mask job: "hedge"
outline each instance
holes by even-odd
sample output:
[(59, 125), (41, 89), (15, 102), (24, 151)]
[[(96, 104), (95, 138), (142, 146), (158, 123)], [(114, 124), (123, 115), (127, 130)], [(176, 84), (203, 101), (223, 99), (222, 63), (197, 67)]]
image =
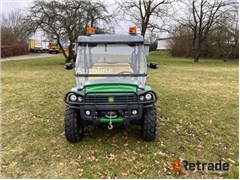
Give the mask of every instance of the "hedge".
[(21, 55), (25, 54), (29, 52), (28, 47), (28, 46), (26, 43), (25, 45), (21, 44), (13, 44), (15, 45), (7, 46), (1, 46), (1, 56), (2, 58), (6, 57), (17, 56), (17, 55)]

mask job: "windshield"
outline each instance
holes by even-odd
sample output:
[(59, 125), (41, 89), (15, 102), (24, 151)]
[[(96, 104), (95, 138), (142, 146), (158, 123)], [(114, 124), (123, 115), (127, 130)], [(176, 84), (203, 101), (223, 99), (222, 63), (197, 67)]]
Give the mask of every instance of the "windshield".
[(147, 66), (145, 57), (144, 52), (144, 45), (112, 44), (83, 44), (78, 46), (77, 57), (75, 67), (77, 82), (77, 87), (82, 88), (85, 84), (94, 83), (106, 83), (116, 81), (120, 83), (132, 83), (137, 81), (137, 83), (144, 87), (147, 71)]

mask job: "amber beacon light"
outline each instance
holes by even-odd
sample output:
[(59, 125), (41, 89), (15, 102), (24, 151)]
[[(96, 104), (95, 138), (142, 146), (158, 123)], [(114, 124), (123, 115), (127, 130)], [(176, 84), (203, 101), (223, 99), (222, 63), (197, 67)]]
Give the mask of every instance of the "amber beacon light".
[(136, 27), (134, 26), (130, 27), (129, 28), (129, 33), (132, 34), (136, 34)]
[(95, 33), (95, 29), (92, 27), (88, 27), (87, 30), (87, 34), (94, 34)]

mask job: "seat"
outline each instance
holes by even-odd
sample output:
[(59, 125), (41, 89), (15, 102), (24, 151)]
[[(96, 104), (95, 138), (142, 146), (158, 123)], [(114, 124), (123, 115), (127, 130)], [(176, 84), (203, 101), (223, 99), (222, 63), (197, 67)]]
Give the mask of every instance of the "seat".
[[(129, 63), (109, 63), (97, 62), (99, 63), (95, 63), (91, 69), (89, 70), (89, 74), (119, 74), (121, 72), (125, 71), (133, 73), (133, 69), (131, 68)], [(100, 79), (107, 78), (107, 76), (101, 76), (99, 77), (89, 77), (89, 80), (95, 80)]]

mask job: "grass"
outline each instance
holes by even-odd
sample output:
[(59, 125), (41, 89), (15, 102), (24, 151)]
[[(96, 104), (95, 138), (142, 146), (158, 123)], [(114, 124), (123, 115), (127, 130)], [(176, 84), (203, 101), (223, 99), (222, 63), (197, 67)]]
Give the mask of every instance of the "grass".
[[(148, 57), (148, 61), (156, 61), (161, 66), (157, 69), (149, 69), (148, 83), (158, 95), (158, 100), (156, 104), (158, 115), (158, 131), (157, 139), (153, 142), (142, 141), (140, 135), (140, 127), (133, 126), (111, 130), (91, 127), (86, 128), (85, 136), (80, 143), (70, 143), (65, 140), (63, 122), (66, 105), (63, 101), (64, 94), (72, 88), (75, 84), (74, 72), (65, 70), (63, 66), (64, 59), (60, 57), (1, 62), (1, 107), (1, 173), (0, 178), (110, 178), (231, 178), (239, 178), (239, 136), (238, 113), (239, 109), (238, 98), (238, 63), (229, 61), (225, 63), (221, 60), (202, 60), (198, 63), (193, 63), (193, 59), (175, 58), (168, 57), (161, 52), (153, 52)], [(230, 164), (230, 171), (184, 171), (178, 174), (172, 171), (172, 159), (186, 160), (196, 163), (197, 161), (209, 163), (222, 161)]]

